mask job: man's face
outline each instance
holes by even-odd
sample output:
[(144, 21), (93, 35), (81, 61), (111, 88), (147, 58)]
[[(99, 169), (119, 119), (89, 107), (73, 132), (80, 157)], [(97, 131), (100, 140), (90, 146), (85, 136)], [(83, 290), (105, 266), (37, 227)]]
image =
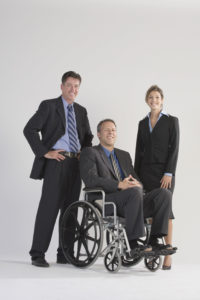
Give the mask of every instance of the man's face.
[(97, 133), (99, 139), (102, 146), (107, 147), (114, 147), (114, 144), (116, 140), (117, 135), (116, 131), (116, 127), (112, 122), (108, 121), (106, 122), (105, 122), (101, 125), (101, 129), (100, 132)]
[(72, 77), (68, 77), (64, 84), (61, 84), (62, 95), (65, 100), (70, 104), (73, 103), (78, 94), (80, 85), (80, 81), (79, 80)]

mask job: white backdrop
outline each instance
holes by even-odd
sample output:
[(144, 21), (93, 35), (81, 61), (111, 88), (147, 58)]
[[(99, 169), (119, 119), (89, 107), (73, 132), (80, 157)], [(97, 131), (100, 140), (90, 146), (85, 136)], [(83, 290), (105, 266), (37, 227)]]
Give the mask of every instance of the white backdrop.
[[(138, 122), (149, 112), (143, 98), (149, 85), (157, 84), (164, 90), (165, 98), (164, 108), (167, 112), (178, 117), (180, 122), (181, 136), (176, 185), (173, 201), (175, 218), (174, 225), (174, 244), (179, 247), (179, 252), (175, 257), (176, 262), (195, 263), (197, 259), (194, 249), (199, 249), (199, 174), (200, 161), (199, 156), (200, 145), (199, 138), (199, 116), (200, 110), (199, 75), (200, 63), (199, 59), (200, 47), (200, 4), (193, 0), (171, 1), (135, 0), (83, 1), (53, 0), (21, 0), (17, 1), (1, 0), (0, 8), (1, 48), (1, 69), (1, 102), (0, 119), (1, 145), (0, 149), (1, 165), (0, 250), (0, 258), (21, 259), (29, 259), (28, 254), (31, 243), (35, 216), (41, 192), (41, 182), (28, 179), (34, 157), (22, 133), (23, 128), (42, 100), (60, 96), (60, 78), (65, 71), (74, 70), (82, 75), (83, 80), (77, 102), (87, 108), (92, 130), (95, 135), (97, 122), (106, 117), (114, 118), (118, 126), (118, 147), (129, 151), (134, 159), (135, 144)], [(55, 230), (47, 258), (55, 261), (57, 242), (57, 230)], [(98, 143), (96, 137), (93, 143)]]

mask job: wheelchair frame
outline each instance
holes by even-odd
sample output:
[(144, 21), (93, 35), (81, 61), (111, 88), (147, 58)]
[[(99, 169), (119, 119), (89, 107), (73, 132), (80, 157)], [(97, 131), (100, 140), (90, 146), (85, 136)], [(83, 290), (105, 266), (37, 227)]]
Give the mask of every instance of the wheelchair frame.
[[(84, 200), (72, 203), (67, 209), (62, 220), (60, 236), (63, 253), (67, 260), (73, 265), (80, 268), (91, 266), (95, 262), (98, 257), (104, 257), (104, 265), (109, 272), (118, 272), (122, 265), (126, 267), (134, 266), (144, 258), (144, 262), (147, 269), (151, 271), (156, 271), (159, 269), (162, 262), (160, 255), (149, 256), (147, 257), (142, 256), (138, 253), (131, 257), (131, 251), (125, 228), (123, 221), (124, 219), (117, 216), (117, 212), (116, 205), (112, 202), (105, 202), (105, 192), (100, 188), (84, 188)], [(95, 199), (91, 204), (88, 196), (92, 193), (101, 193), (102, 209)], [(146, 229), (146, 239), (144, 240), (140, 239), (140, 242), (145, 245), (148, 243), (151, 227), (150, 223), (147, 220)], [(113, 216), (105, 216), (105, 209), (106, 205), (111, 205), (113, 208)], [(103, 249), (104, 232), (106, 232), (106, 240), (107, 244)]]

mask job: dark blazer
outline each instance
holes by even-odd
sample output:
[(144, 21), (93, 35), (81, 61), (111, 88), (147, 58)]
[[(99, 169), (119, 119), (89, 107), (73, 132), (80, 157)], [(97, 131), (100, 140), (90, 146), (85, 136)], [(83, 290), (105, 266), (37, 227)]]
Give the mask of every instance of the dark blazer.
[[(34, 179), (39, 179), (43, 178), (44, 174), (44, 169), (46, 160), (44, 156), (65, 133), (66, 127), (66, 122), (64, 109), (61, 97), (49, 100), (42, 101), (38, 109), (26, 125), (24, 129), (24, 134), (30, 145), (35, 155), (35, 159), (33, 165), (30, 177)], [(90, 128), (86, 109), (80, 105), (74, 102), (74, 108), (76, 119), (78, 136), (80, 141), (81, 148), (92, 145), (91, 141), (93, 137)], [(41, 134), (41, 139), (40, 136), (39, 131)]]
[[(80, 160), (80, 169), (81, 177), (84, 182), (86, 187), (90, 188), (97, 187), (101, 187), (107, 193), (112, 193), (118, 191), (118, 180), (115, 174), (111, 164), (109, 160), (101, 146), (101, 145), (88, 148), (84, 148), (81, 153)], [(121, 168), (126, 178), (130, 174), (135, 178), (139, 180), (134, 170), (132, 165), (132, 161), (129, 153), (125, 151), (115, 148), (114, 150), (118, 160)]]
[(140, 177), (140, 171), (142, 164), (149, 164), (158, 163), (164, 165), (164, 173), (171, 173), (175, 176), (175, 172), (177, 163), (179, 144), (179, 126), (178, 119), (172, 116), (162, 115), (161, 117), (153, 129), (152, 133), (150, 133), (149, 126), (149, 118), (147, 117), (140, 121), (139, 124), (137, 138), (134, 169)]

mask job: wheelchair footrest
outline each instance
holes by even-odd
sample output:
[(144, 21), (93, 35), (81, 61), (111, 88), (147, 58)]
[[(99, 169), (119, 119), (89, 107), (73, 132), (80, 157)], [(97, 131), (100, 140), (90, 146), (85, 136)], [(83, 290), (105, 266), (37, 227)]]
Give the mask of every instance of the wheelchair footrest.
[(174, 247), (168, 248), (164, 245), (163, 244), (163, 248), (162, 245), (160, 247), (156, 247), (154, 248), (153, 246), (153, 249), (156, 255), (166, 256), (169, 255), (175, 254), (177, 250), (177, 247)]

